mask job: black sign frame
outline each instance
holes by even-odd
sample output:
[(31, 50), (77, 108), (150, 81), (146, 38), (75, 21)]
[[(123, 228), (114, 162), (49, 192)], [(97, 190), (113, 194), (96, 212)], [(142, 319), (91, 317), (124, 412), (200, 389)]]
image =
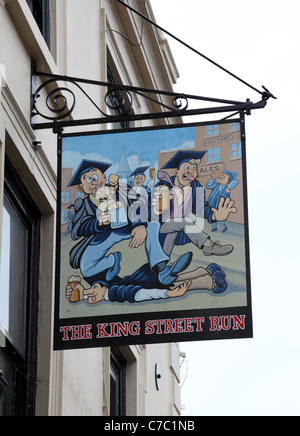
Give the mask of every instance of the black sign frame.
[[(56, 267), (54, 342), (54, 350), (116, 346), (160, 343), (226, 339), (253, 338), (251, 295), (248, 210), (247, 193), (246, 158), (245, 124), (244, 115), (242, 111), (236, 118), (225, 119), (216, 123), (220, 126), (239, 126), (239, 144), (236, 151), (242, 155), (240, 162), (241, 167), (240, 182), (242, 186), (243, 229), (243, 239), (242, 250), (245, 261), (245, 266), (243, 282), (245, 283), (245, 304), (226, 307), (218, 307), (181, 309), (179, 304), (176, 310), (131, 312), (126, 309), (125, 313), (98, 315), (93, 316), (93, 305), (82, 301), (70, 305), (70, 311), (66, 316), (62, 316), (62, 302), (65, 298), (65, 290), (61, 287), (62, 263), (62, 244), (64, 236), (61, 230), (62, 224), (63, 203), (67, 203), (65, 195), (62, 173), (64, 142), (73, 138), (105, 138), (114, 138), (110, 135), (139, 135), (144, 133), (148, 135), (154, 132), (169, 132), (179, 129), (203, 129), (207, 126), (213, 127), (216, 122), (207, 122), (135, 129), (92, 132), (58, 134), (58, 189), (57, 212)], [(74, 308), (81, 305), (89, 306), (89, 315), (83, 316), (71, 315)], [(215, 135), (213, 131), (210, 144), (217, 147), (229, 143), (222, 139), (222, 135)], [(103, 304), (120, 306), (124, 303), (117, 303), (106, 302)], [(216, 264), (216, 257), (212, 256), (208, 262)], [(233, 131), (233, 140), (237, 132)]]

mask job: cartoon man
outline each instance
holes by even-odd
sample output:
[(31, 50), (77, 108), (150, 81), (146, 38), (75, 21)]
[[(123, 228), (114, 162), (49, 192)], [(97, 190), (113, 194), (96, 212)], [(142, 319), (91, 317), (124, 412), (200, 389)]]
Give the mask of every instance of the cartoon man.
[[(134, 170), (130, 175), (133, 179), (132, 186), (128, 193), (128, 197), (131, 206), (130, 210), (130, 214), (134, 223), (138, 219), (142, 221), (147, 222), (147, 227), (151, 225), (150, 215), (149, 214), (151, 206), (151, 202), (149, 194), (144, 183), (146, 179), (145, 172), (148, 170), (149, 166), (144, 167), (139, 167)], [(159, 232), (159, 227), (157, 231)]]
[(143, 167), (139, 167), (134, 170), (130, 175), (130, 177), (133, 177), (133, 189), (134, 187), (137, 191), (141, 188), (146, 188), (144, 184), (144, 183), (146, 179), (145, 173), (149, 168), (149, 166), (145, 166)]
[[(182, 245), (191, 242), (201, 249), (204, 255), (209, 256), (213, 255), (220, 256), (225, 256), (232, 252), (234, 248), (232, 245), (221, 245), (211, 240), (208, 235), (196, 226), (196, 218), (204, 217), (211, 224), (216, 221), (226, 221), (230, 213), (235, 213), (234, 202), (229, 199), (221, 199), (218, 208), (209, 206), (205, 199), (205, 193), (204, 189), (197, 180), (197, 168), (206, 152), (190, 151), (182, 151), (177, 152), (164, 166), (162, 169), (175, 169), (175, 175), (171, 177), (165, 172), (159, 170), (158, 175), (159, 180), (158, 187), (164, 186), (168, 187), (170, 194), (170, 207), (168, 219), (163, 219), (160, 232), (162, 237), (164, 252), (169, 256), (171, 255), (174, 245)], [(156, 201), (155, 213), (159, 214), (160, 212)]]
[[(121, 252), (107, 254), (108, 250), (118, 243), (124, 240), (130, 240), (129, 247), (136, 248), (145, 243), (150, 268), (154, 271), (158, 278), (159, 282), (168, 285), (174, 282), (178, 273), (187, 268), (191, 261), (192, 253), (187, 253), (179, 258), (172, 266), (168, 266), (169, 258), (163, 251), (159, 243), (158, 234), (159, 230), (153, 227), (147, 228), (147, 223), (138, 220), (134, 222), (129, 219), (120, 227), (114, 228), (111, 224), (111, 215), (109, 210), (103, 211), (99, 207), (101, 200), (97, 194), (98, 191), (105, 192), (107, 187), (105, 173), (111, 165), (103, 162), (83, 160), (76, 170), (68, 186), (75, 186), (79, 185), (86, 195), (84, 199), (80, 198), (75, 201), (75, 214), (72, 224), (72, 240), (80, 240), (70, 252), (70, 265), (75, 269), (80, 268), (81, 273), (87, 282), (92, 285), (104, 280), (110, 281), (120, 272)], [(114, 176), (114, 193), (116, 202), (127, 206), (127, 189), (122, 189)]]
[(77, 284), (75, 289), (68, 285), (65, 291), (65, 297), (69, 300), (73, 292), (79, 292), (79, 301), (85, 301), (89, 304), (94, 304), (106, 301), (121, 303), (127, 302), (132, 303), (136, 303), (145, 302), (153, 300), (163, 300), (181, 297), (189, 290), (210, 290), (216, 294), (221, 294), (225, 292), (227, 288), (226, 276), (218, 264), (210, 264), (206, 269), (201, 267), (193, 271), (179, 274), (175, 281), (171, 286), (163, 287), (157, 280), (154, 273), (150, 270), (148, 265), (144, 265), (140, 268), (132, 275), (122, 278), (116, 277), (111, 283), (103, 282), (98, 282), (86, 290), (81, 284)]
[[(239, 185), (239, 180), (237, 180), (238, 173), (230, 171), (225, 170), (221, 172), (213, 173), (211, 178), (206, 185), (206, 188), (212, 190), (207, 201), (210, 207), (217, 208), (220, 202), (221, 198), (230, 198), (230, 194), (233, 189)], [(226, 222), (220, 220), (218, 223), (221, 227), (222, 233), (226, 232), (227, 228)], [(212, 224), (212, 232), (217, 230), (217, 222), (214, 222)]]
[(72, 229), (72, 219), (73, 219), (75, 215), (74, 204), (70, 204), (72, 205), (68, 206), (68, 210), (66, 214), (65, 218), (68, 223), (67, 228), (67, 232), (70, 233)]

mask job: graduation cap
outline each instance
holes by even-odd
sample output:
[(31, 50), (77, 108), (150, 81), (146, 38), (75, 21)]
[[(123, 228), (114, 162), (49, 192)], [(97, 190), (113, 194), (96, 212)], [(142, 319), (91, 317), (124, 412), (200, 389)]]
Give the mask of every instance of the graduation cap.
[(149, 166), (145, 166), (147, 167), (139, 167), (133, 171), (130, 175), (130, 177), (140, 175), (146, 175), (144, 174), (149, 168)]
[(239, 174), (232, 171), (226, 170), (224, 170), (224, 173), (228, 175), (230, 180), (230, 182), (236, 178)]
[(190, 151), (180, 150), (161, 168), (164, 169), (174, 169), (174, 168), (178, 169), (182, 163), (188, 162), (192, 159), (202, 159), (206, 153), (206, 151)]
[(82, 161), (76, 170), (71, 180), (68, 185), (68, 187), (79, 185), (81, 182), (81, 177), (86, 173), (93, 169), (98, 169), (103, 173), (113, 164), (110, 164), (102, 162), (90, 160), (82, 160)]

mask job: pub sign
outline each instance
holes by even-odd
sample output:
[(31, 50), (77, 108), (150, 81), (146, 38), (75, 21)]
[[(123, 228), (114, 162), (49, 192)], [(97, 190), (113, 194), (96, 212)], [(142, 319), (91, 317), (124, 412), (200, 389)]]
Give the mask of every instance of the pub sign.
[(155, 128), (62, 135), (59, 140), (57, 247), (54, 350), (155, 343), (241, 338), (252, 337), (252, 324), (248, 234), (244, 124), (241, 118), (214, 124), (206, 123)]

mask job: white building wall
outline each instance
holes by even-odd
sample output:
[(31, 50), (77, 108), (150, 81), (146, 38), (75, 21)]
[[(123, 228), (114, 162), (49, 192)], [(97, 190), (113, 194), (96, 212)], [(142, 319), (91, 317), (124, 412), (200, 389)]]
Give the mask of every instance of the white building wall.
[[(141, 20), (112, 0), (51, 0), (51, 53), (48, 48), (38, 28), (25, 0), (0, 0), (0, 62), (5, 68), (5, 86), (0, 87), (0, 206), (3, 200), (4, 152), (9, 157), (40, 210), (42, 215), (39, 284), (38, 367), (36, 414), (55, 416), (94, 416), (109, 415), (109, 349), (98, 349), (52, 352), (52, 335), (55, 269), (54, 265), (55, 241), (56, 184), (57, 147), (56, 136), (52, 131), (33, 131), (30, 125), (31, 66), (32, 59), (37, 65), (37, 70), (96, 80), (106, 81), (106, 66), (109, 61), (124, 84), (167, 90), (171, 90), (178, 73), (166, 41), (158, 30), (144, 24), (143, 46), (135, 47), (111, 30), (118, 30), (134, 43), (140, 43)], [(127, 415), (138, 415), (176, 415), (180, 413), (179, 368), (179, 350), (176, 344), (137, 346), (122, 348), (122, 352), (127, 361)], [(75, 117), (95, 117), (95, 110), (79, 97)], [(135, 96), (134, 107), (136, 113), (152, 110), (149, 104)], [(155, 363), (160, 365), (162, 375), (160, 391), (155, 388)], [(95, 88), (90, 90), (92, 98), (103, 106), (103, 91)], [(34, 140), (41, 141), (41, 146), (36, 151), (31, 147)], [(153, 19), (151, 6), (147, 0), (147, 11)], [(133, 1), (135, 7), (141, 6), (142, 2)], [(135, 126), (152, 124), (143, 122)], [(103, 125), (92, 128), (104, 129)], [(165, 121), (156, 121), (157, 125)], [(41, 82), (37, 79), (36, 86)]]

